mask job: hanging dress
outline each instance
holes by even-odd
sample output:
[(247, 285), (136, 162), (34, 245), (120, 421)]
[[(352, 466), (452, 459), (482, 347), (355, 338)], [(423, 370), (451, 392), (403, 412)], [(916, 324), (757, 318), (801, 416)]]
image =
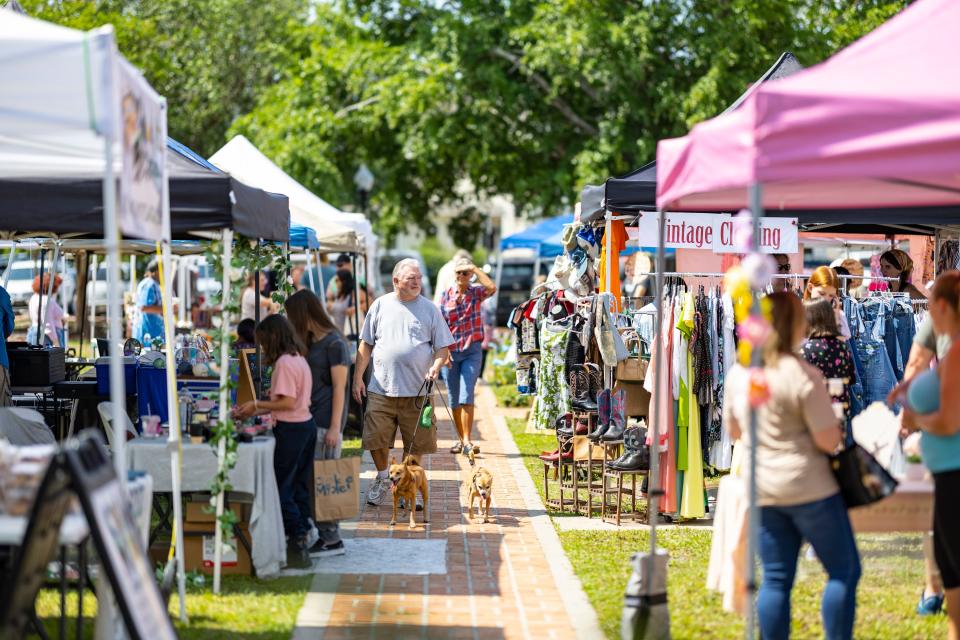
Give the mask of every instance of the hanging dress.
[[(694, 358), (689, 353), (686, 359), (687, 375), (690, 384), (684, 397), (682, 384), (680, 404), (686, 403), (688, 408), (686, 413), (687, 421), (684, 425), (678, 420), (678, 428), (682, 434), (686, 433), (686, 459), (682, 461), (678, 460), (678, 468), (683, 464), (683, 472), (679, 514), (681, 518), (703, 518), (705, 514), (703, 464), (700, 431), (700, 407), (697, 394), (693, 392), (693, 384), (695, 380)], [(688, 341), (693, 336), (695, 319), (695, 302), (692, 294), (688, 293), (684, 295), (684, 309), (683, 314), (677, 324), (677, 328)], [(696, 345), (696, 340), (690, 344)]]
[[(659, 413), (657, 423), (659, 435), (659, 446), (651, 441), (652, 430), (648, 431), (648, 442), (653, 453), (660, 451), (659, 466), (659, 488), (665, 492), (659, 506), (659, 511), (665, 513), (675, 513), (677, 509), (676, 474), (674, 426), (674, 399), (672, 391), (673, 379), (672, 371), (674, 322), (673, 317), (673, 303), (668, 303), (664, 310), (664, 325), (660, 329), (663, 358), (658, 358), (655, 348), (651, 359), (651, 363), (643, 387), (654, 396), (659, 397)], [(664, 369), (659, 378), (659, 385), (657, 385), (656, 368), (661, 359)], [(651, 410), (656, 399), (651, 398)]]

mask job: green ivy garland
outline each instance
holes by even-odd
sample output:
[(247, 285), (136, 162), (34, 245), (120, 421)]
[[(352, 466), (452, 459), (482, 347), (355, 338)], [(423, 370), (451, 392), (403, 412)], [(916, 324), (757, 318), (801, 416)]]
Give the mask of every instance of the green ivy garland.
[[(213, 295), (213, 304), (222, 306), (224, 319), (219, 328), (212, 328), (210, 334), (213, 345), (212, 353), (219, 357), (222, 341), (227, 341), (228, 352), (232, 352), (234, 338), (231, 319), (239, 316), (241, 297), (248, 273), (271, 269), (285, 275), (278, 282), (278, 290), (272, 293), (272, 300), (281, 305), (293, 291), (289, 257), (283, 245), (271, 243), (264, 244), (239, 235), (234, 236), (230, 273), (230, 302), (224, 306), (222, 292)], [(232, 393), (237, 385), (228, 374), (225, 389), (229, 405), (220, 408), (218, 422), (213, 431), (210, 444), (216, 452), (222, 439), (225, 444), (225, 458), (223, 468), (218, 471), (211, 483), (211, 507), (215, 507), (217, 497), (221, 492), (225, 494), (233, 489), (229, 479), (231, 471), (236, 467), (238, 442), (229, 404)], [(211, 265), (217, 281), (223, 283), (223, 247), (221, 239), (212, 242), (206, 254), (207, 263)], [(233, 511), (225, 509), (218, 520), (225, 544), (230, 545), (237, 518)]]

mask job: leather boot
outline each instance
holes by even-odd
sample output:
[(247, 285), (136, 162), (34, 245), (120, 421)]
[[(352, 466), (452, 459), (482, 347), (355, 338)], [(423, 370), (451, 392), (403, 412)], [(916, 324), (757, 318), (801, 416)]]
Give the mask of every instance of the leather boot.
[(595, 441), (600, 439), (607, 431), (610, 427), (610, 424), (599, 424), (593, 432), (588, 435), (588, 438)]
[(602, 436), (600, 439), (604, 442), (610, 442), (622, 440), (626, 426), (622, 422), (618, 423), (614, 422)]

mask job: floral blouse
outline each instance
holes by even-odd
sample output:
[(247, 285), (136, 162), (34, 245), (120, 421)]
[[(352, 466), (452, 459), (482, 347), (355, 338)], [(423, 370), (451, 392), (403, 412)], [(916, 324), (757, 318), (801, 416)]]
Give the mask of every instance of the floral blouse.
[(812, 338), (803, 343), (801, 350), (803, 358), (809, 363), (818, 368), (826, 379), (835, 378), (846, 378), (848, 383), (844, 385), (843, 394), (840, 399), (846, 407), (845, 412), (848, 421), (850, 417), (850, 406), (849, 387), (857, 380), (851, 352), (848, 343), (837, 337), (822, 337), (820, 338)]

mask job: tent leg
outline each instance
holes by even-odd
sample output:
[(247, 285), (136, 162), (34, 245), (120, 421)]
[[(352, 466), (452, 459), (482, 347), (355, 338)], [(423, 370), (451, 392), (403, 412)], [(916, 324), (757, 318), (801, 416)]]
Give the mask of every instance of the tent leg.
[(15, 243), (11, 248), (10, 253), (8, 257), (8, 261), (3, 273), (2, 278), (2, 284), (5, 290), (7, 288), (12, 268), (12, 265), (15, 260), (17, 252), (17, 246)]
[[(747, 563), (747, 583), (748, 599), (746, 637), (750, 640), (754, 639), (756, 628), (756, 591), (757, 593), (755, 559), (758, 547), (759, 511), (757, 500), (756, 467), (757, 461), (757, 446), (751, 446), (749, 455), (748, 508)], [(754, 182), (749, 189), (750, 207), (753, 218), (753, 252), (759, 252), (760, 222), (763, 215), (762, 196), (762, 185)], [(749, 414), (749, 438), (752, 443), (757, 443), (758, 418), (756, 409), (751, 408)], [(760, 349), (753, 349), (751, 367), (762, 367), (762, 353)], [(761, 312), (758, 299), (754, 295), (754, 300), (750, 315), (759, 316)]]
[[(219, 413), (221, 422), (229, 419), (228, 407), (229, 393), (227, 386), (229, 379), (229, 342), (227, 338), (229, 327), (229, 315), (224, 311), (221, 320), (221, 335)], [(214, 594), (220, 594), (221, 578), (223, 534), (220, 519), (223, 514), (225, 493), (221, 491), (216, 497), (215, 548), (213, 590)], [(225, 309), (229, 303), (230, 291), (230, 276), (232, 257), (232, 247), (233, 235), (231, 230), (225, 228), (223, 232), (222, 285), (221, 308)], [(225, 440), (221, 437), (218, 442), (217, 452), (218, 462), (218, 474), (222, 473), (225, 463)], [(255, 288), (259, 289), (259, 273)]]
[[(98, 280), (99, 259), (99, 255), (94, 252), (92, 260), (92, 271), (93, 275), (91, 281), (91, 298), (88, 303), (90, 312), (90, 341), (92, 346), (95, 345), (96, 333), (96, 297), (95, 293)], [(98, 354), (105, 357), (108, 354)]]
[(107, 271), (108, 281), (107, 304), (109, 353), (110, 397), (112, 405), (113, 451), (115, 470), (125, 494), (127, 481), (126, 448), (126, 424), (129, 418), (126, 414), (126, 397), (124, 367), (120, 346), (124, 340), (121, 320), (122, 310), (120, 294), (122, 289), (120, 261), (120, 234), (117, 213), (116, 183), (114, 178), (113, 155), (113, 137), (107, 134), (104, 138), (105, 162), (103, 182), (105, 242), (109, 262)]
[(305, 250), (306, 258), (306, 271), (308, 278), (309, 287), (312, 293), (316, 291), (315, 284), (315, 279), (313, 271), (312, 262), (312, 253), (309, 248)]

